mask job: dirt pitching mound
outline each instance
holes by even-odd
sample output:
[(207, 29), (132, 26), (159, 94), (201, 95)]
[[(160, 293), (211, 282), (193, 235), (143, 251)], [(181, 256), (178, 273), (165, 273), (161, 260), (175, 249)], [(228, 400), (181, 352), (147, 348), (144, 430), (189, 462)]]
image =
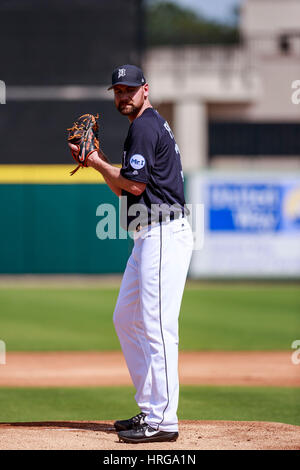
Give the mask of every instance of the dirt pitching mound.
[(176, 442), (166, 443), (132, 444), (127, 444), (119, 442), (117, 434), (114, 429), (112, 421), (88, 421), (76, 422), (72, 421), (61, 422), (11, 423), (0, 423), (0, 449), (5, 450), (136, 450), (206, 450), (210, 449), (217, 450), (240, 450), (244, 449), (255, 450), (300, 450), (300, 427), (286, 424), (265, 422), (207, 421), (181, 421), (179, 425), (179, 437)]

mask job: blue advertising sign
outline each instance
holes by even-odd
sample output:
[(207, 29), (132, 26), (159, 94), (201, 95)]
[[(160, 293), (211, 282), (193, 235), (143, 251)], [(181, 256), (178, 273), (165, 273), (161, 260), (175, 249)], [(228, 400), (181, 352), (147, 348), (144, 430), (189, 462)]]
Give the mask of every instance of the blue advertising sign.
[(208, 210), (209, 230), (213, 232), (217, 231), (236, 232), (274, 232), (296, 230), (300, 230), (300, 186), (280, 184), (230, 183), (221, 182), (223, 183), (212, 183), (208, 185)]
[[(194, 204), (204, 204), (204, 224), (203, 245), (198, 249), (194, 249), (189, 274), (195, 278), (275, 278), (300, 279), (300, 174), (296, 172), (292, 173), (284, 172), (254, 172), (248, 171), (224, 172), (212, 170), (208, 172), (194, 173), (188, 180), (188, 194), (190, 201)], [(195, 225), (195, 238), (200, 236)]]

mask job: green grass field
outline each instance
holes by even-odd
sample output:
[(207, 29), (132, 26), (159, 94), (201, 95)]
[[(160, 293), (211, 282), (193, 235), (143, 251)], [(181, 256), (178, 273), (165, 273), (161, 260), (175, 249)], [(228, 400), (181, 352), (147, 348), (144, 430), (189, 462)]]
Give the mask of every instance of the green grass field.
[[(96, 388), (0, 388), (1, 422), (5, 422), (73, 420), (113, 420), (121, 418), (127, 418), (138, 412), (134, 399), (134, 389), (130, 387), (110, 387)], [(300, 389), (296, 388), (270, 387), (218, 387), (206, 386), (199, 387), (181, 386), (178, 414), (179, 419), (198, 420), (221, 420), (264, 421), (279, 422), (300, 425)]]
[[(190, 282), (185, 289), (180, 318), (180, 350), (291, 350), (292, 341), (300, 338), (300, 286), (289, 284), (210, 284)], [(0, 339), (6, 342), (7, 351), (120, 350), (119, 343), (111, 320), (119, 289), (115, 287), (90, 288), (42, 287), (34, 288), (0, 288)], [(111, 420), (134, 415), (136, 410), (133, 387), (75, 388), (13, 388), (1, 387), (0, 392), (0, 422), (70, 420)], [(269, 421), (300, 425), (300, 389), (285, 387), (181, 386), (178, 415), (180, 419), (203, 420), (224, 420)]]
[[(180, 350), (289, 350), (293, 341), (300, 338), (300, 286), (283, 284), (267, 285), (217, 285), (207, 286), (199, 284), (192, 284), (185, 289), (180, 318)], [(1, 322), (0, 339), (6, 342), (7, 351), (86, 350), (119, 350), (119, 344), (112, 321), (112, 315), (118, 292), (116, 288), (38, 288), (0, 288), (0, 312)]]

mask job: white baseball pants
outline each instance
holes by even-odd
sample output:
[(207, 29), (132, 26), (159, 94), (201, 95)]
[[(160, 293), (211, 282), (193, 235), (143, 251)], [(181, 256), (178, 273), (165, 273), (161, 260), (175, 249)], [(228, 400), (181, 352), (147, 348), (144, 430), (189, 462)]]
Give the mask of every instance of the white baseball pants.
[(136, 390), (135, 399), (141, 411), (147, 414), (145, 421), (155, 429), (159, 429), (163, 431), (178, 431), (178, 422), (177, 413), (179, 393), (178, 366), (178, 320), (183, 292), (193, 247), (193, 235), (187, 219), (182, 218), (169, 222), (164, 222), (143, 228), (135, 234), (134, 246), (126, 267), (114, 313), (114, 324), (131, 377)]

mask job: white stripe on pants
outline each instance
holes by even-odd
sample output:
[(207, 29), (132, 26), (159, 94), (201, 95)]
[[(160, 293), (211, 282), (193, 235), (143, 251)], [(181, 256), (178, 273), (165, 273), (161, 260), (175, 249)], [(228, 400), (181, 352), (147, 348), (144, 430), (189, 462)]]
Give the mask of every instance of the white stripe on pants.
[(186, 219), (179, 219), (166, 223), (158, 224), (144, 228), (136, 234), (133, 249), (124, 273), (114, 314), (114, 323), (131, 377), (136, 390), (135, 399), (140, 409), (147, 414), (146, 422), (156, 429), (160, 429), (164, 431), (178, 431), (177, 413), (179, 392), (178, 369), (178, 320), (183, 292), (193, 247), (193, 238), (190, 226)]

